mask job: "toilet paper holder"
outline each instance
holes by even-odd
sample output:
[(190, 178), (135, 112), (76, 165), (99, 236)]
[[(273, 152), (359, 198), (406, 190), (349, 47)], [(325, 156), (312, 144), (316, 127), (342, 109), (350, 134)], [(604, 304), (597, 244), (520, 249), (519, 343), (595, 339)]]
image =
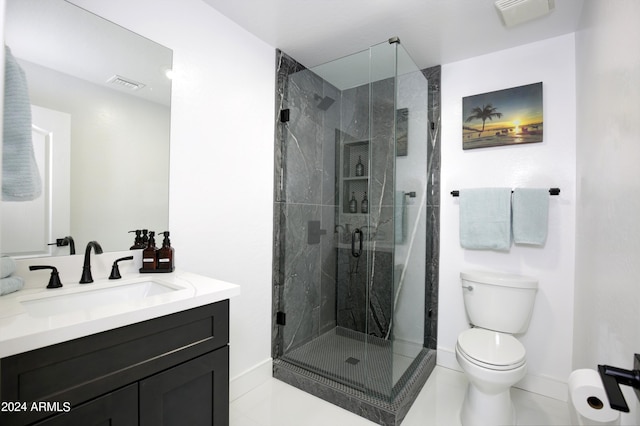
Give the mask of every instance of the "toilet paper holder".
[(606, 365), (598, 365), (598, 370), (603, 383), (606, 394), (611, 408), (620, 411), (629, 412), (629, 408), (620, 388), (620, 385), (625, 385), (633, 387), (637, 397), (640, 401), (640, 354), (634, 354), (634, 370), (627, 370)]

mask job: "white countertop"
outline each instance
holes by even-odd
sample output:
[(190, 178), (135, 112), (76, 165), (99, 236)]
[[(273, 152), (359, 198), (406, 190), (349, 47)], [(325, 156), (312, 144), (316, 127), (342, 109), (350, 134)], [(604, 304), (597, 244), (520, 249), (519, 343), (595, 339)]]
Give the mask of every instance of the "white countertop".
[[(122, 274), (122, 279), (118, 280), (99, 279), (94, 275), (95, 283), (85, 284), (63, 282), (64, 287), (57, 289), (46, 289), (46, 283), (37, 286), (29, 285), (17, 292), (0, 297), (0, 358), (5, 357), (147, 320), (231, 298), (240, 294), (240, 286), (195, 274), (178, 270), (172, 273), (150, 274), (132, 273)], [(62, 298), (69, 295), (126, 285), (146, 281), (153, 281), (163, 284), (173, 289), (168, 292), (138, 299), (113, 302), (100, 306), (89, 307), (75, 306), (68, 312), (55, 313), (50, 315), (30, 314), (25, 308), (25, 302), (36, 300), (36, 303), (46, 304), (49, 297)]]

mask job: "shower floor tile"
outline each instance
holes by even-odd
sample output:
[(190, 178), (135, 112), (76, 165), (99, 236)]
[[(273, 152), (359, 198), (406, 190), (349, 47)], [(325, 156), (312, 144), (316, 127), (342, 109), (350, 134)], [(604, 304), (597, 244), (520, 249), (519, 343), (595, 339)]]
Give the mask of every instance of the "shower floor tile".
[(282, 359), (288, 362), (353, 387), (363, 392), (369, 392), (384, 397), (391, 397), (393, 388), (414, 359), (393, 352), (393, 345), (390, 341), (339, 327), (336, 327), (315, 339), (285, 354)]

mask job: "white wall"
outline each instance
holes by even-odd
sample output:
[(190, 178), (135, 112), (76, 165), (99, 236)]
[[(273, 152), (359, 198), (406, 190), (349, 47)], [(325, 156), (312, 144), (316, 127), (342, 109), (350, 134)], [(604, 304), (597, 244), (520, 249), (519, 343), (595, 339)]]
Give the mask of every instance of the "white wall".
[[(610, 2), (586, 2), (581, 20), (581, 30), (576, 33), (578, 141), (577, 156), (577, 212), (575, 325), (573, 352), (574, 368), (595, 368), (599, 364), (607, 364), (627, 369), (633, 369), (632, 356), (640, 352), (640, 289), (638, 281), (640, 274), (640, 179), (637, 171), (640, 160), (640, 140), (638, 130), (640, 114), (640, 23), (640, 2), (633, 0)], [(622, 386), (627, 402), (636, 414), (624, 416), (623, 424), (640, 424), (640, 407), (630, 387)]]
[(96, 0), (74, 0), (73, 2), (174, 50), (174, 78), (172, 89), (170, 196), (170, 225), (177, 267), (241, 285), (242, 295), (231, 301), (230, 352), (230, 377), (233, 378), (258, 365), (269, 366), (271, 343), (271, 296), (273, 149), (274, 132), (275, 50), (236, 25), (200, 0), (159, 1), (151, 0), (112, 0), (108, 2)]
[[(438, 364), (458, 368), (454, 351), (458, 334), (469, 327), (463, 304), (459, 272), (465, 269), (486, 269), (534, 276), (539, 279), (539, 288), (529, 329), (520, 339), (527, 350), (528, 376), (517, 386), (561, 399), (566, 399), (566, 381), (571, 370), (573, 319), (575, 199), (575, 84), (574, 35), (567, 35), (442, 66), (442, 163), (441, 236), (438, 335)], [(548, 239), (544, 247), (513, 246), (508, 253), (490, 251), (461, 249), (459, 242), (459, 200), (449, 195), (453, 189), (484, 187), (560, 187), (561, 194), (550, 199)], [(468, 150), (462, 151), (462, 98), (468, 96), (543, 81), (544, 142), (540, 143)]]

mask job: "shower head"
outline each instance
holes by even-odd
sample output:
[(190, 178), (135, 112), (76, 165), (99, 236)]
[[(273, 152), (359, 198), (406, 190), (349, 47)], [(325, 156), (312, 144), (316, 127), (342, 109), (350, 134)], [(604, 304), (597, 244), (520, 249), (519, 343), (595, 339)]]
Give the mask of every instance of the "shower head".
[(320, 110), (326, 111), (335, 101), (334, 99), (326, 95), (323, 99), (320, 95), (315, 94), (317, 95), (314, 95), (314, 98), (317, 102), (318, 100), (320, 101), (317, 106)]

